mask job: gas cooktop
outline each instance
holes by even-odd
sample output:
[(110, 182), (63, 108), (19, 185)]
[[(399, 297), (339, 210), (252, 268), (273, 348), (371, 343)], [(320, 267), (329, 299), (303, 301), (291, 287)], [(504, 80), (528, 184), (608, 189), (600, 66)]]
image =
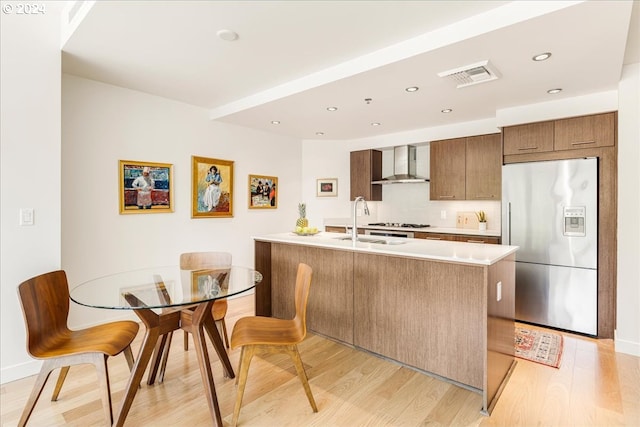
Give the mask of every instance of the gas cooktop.
[(430, 225), (420, 224), (397, 223), (396, 223), (370, 223), (367, 225), (372, 226), (378, 226), (393, 227), (414, 228), (425, 228), (430, 227)]

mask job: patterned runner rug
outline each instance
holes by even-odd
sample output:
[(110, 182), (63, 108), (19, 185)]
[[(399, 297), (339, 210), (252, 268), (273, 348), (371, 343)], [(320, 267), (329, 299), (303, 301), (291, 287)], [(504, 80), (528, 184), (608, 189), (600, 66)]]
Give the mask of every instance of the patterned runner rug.
[(515, 337), (515, 356), (527, 360), (550, 366), (556, 368), (560, 366), (563, 349), (563, 337), (559, 334), (547, 331), (542, 331), (520, 327), (516, 326)]

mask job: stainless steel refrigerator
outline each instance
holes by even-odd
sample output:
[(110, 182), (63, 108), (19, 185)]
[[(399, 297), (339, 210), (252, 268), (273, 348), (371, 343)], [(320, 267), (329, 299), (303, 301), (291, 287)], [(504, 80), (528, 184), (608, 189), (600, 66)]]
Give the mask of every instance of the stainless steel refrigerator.
[(535, 162), (503, 165), (502, 174), (502, 243), (521, 247), (516, 253), (516, 320), (597, 336), (597, 197), (598, 193), (597, 158)]

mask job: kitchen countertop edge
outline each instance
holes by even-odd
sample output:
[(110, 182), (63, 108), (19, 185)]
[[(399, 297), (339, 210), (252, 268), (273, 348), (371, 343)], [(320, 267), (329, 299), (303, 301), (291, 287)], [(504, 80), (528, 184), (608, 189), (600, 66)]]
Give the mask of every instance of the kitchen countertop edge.
[[(255, 241), (295, 244), (320, 247), (329, 249), (353, 251), (367, 253), (406, 257), (473, 265), (491, 265), (516, 252), (518, 248), (517, 246), (430, 240), (407, 238), (400, 244), (380, 244), (361, 242), (354, 243), (350, 240), (339, 240), (349, 235), (343, 233), (321, 232), (312, 236), (299, 236), (292, 232), (287, 232), (252, 237)], [(398, 241), (394, 238), (385, 240)]]

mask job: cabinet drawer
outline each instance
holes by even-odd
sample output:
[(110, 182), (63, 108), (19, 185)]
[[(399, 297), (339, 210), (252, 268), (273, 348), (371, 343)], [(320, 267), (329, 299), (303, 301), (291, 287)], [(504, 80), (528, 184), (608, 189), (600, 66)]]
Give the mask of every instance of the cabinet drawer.
[(507, 127), (503, 129), (503, 135), (504, 155), (522, 154), (544, 152), (549, 152), (554, 150), (554, 122), (543, 122)]
[(414, 233), (414, 238), (424, 239), (429, 240), (437, 240), (454, 241), (456, 240), (456, 236), (452, 234), (430, 233), (421, 232), (418, 232)]
[(496, 244), (500, 244), (500, 238), (498, 237), (479, 236), (471, 235), (459, 235), (455, 237), (457, 241), (471, 243)]
[(327, 232), (346, 233), (346, 227), (330, 226), (326, 226), (325, 229), (326, 233)]
[(430, 240), (455, 241), (473, 243), (500, 244), (500, 237), (479, 236), (471, 235), (446, 234), (442, 233), (434, 233), (416, 232), (414, 235), (415, 238)]
[(564, 119), (555, 121), (555, 133), (554, 146), (555, 150), (566, 150), (610, 146), (615, 145), (615, 113), (601, 114)]

